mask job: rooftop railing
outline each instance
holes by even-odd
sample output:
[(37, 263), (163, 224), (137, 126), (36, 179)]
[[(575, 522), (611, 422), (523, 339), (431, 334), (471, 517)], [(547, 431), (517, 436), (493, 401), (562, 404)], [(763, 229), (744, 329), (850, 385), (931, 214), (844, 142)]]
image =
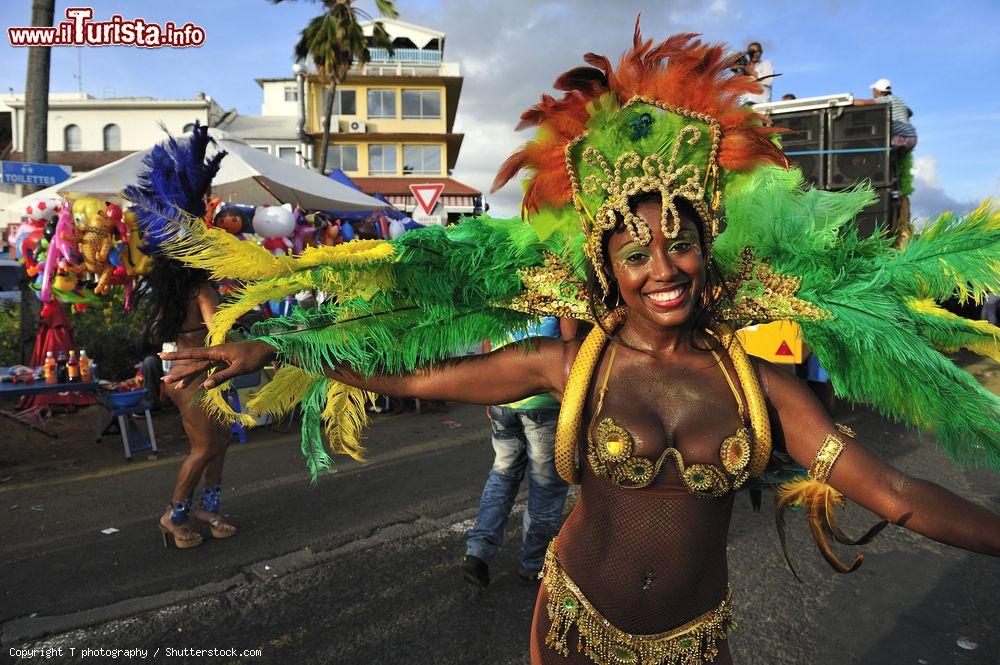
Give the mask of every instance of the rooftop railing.
[(426, 50), (414, 48), (398, 48), (394, 49), (393, 55), (390, 56), (388, 49), (373, 47), (368, 49), (371, 62), (376, 63), (384, 62), (389, 63), (401, 62), (406, 63), (438, 64), (442, 62), (442, 52), (438, 50)]

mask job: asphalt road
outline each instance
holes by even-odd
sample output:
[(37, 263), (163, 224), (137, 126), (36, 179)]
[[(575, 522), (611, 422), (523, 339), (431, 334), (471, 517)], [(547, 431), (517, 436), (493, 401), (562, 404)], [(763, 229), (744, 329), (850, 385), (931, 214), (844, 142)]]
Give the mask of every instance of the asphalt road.
[[(5, 537), (0, 542), (0, 613), (3, 662), (110, 662), (108, 653), (83, 659), (81, 649), (146, 649), (146, 662), (286, 663), (527, 663), (527, 633), (536, 589), (519, 586), (514, 565), (520, 520), (512, 518), (508, 544), (493, 565), (494, 582), (487, 591), (477, 594), (462, 581), (457, 565), (464, 553), (464, 534), (492, 459), (483, 407), (452, 406), (448, 415), (408, 415), (380, 420), (369, 434), (370, 463), (342, 462), (339, 472), (310, 487), (294, 436), (270, 438), (259, 434), (227, 459), (225, 508), (241, 532), (234, 538), (187, 551), (161, 548), (155, 523), (176, 469), (176, 460), (132, 467), (123, 473), (0, 490), (0, 516)], [(737, 663), (991, 664), (1000, 661), (1000, 638), (995, 627), (1000, 607), (1000, 560), (953, 550), (892, 527), (864, 549), (867, 560), (857, 573), (835, 575), (819, 557), (802, 522), (791, 516), (790, 551), (804, 584), (788, 572), (778, 546), (770, 510), (754, 514), (745, 495), (737, 498), (730, 540), (731, 577), (740, 625), (730, 638)], [(930, 478), (979, 503), (1000, 509), (1000, 478), (989, 473), (959, 470), (926, 441), (863, 410), (839, 415), (878, 454), (912, 475)], [(842, 521), (854, 533), (875, 521), (872, 515), (852, 505)], [(10, 648), (61, 648), (62, 654), (13, 659)], [(236, 649), (235, 654), (168, 656), (167, 649)], [(457, 429), (441, 423), (448, 418), (462, 423)], [(110, 536), (99, 531), (108, 526), (120, 529)]]

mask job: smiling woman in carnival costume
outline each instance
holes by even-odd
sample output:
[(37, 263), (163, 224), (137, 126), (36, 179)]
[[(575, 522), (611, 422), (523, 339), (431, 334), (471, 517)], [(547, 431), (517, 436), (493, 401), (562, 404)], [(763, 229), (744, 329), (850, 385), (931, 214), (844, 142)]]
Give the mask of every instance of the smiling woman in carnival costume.
[[(236, 318), (260, 302), (311, 287), (336, 296), (319, 308), (256, 324), (252, 341), (172, 354), (178, 365), (168, 381), (184, 384), (209, 368), (204, 403), (221, 417), (238, 420), (218, 394), (231, 378), (276, 358), (285, 365), (249, 406), (250, 412), (282, 413), (301, 402), (303, 413), (302, 447), (314, 476), (332, 464), (323, 444), (323, 429), (333, 451), (361, 457), (359, 437), (369, 392), (493, 405), (547, 392), (562, 400), (556, 447), (557, 468), (567, 481), (580, 484), (580, 499), (548, 550), (531, 632), (532, 663), (728, 663), (732, 604), (725, 543), (735, 494), (745, 488), (757, 504), (762, 487), (773, 486), (780, 527), (785, 506), (802, 506), (823, 556), (841, 573), (859, 566), (837, 559), (826, 539), (860, 544), (890, 521), (946, 544), (995, 555), (1000, 554), (1000, 518), (929, 482), (909, 478), (869, 453), (846, 427), (835, 425), (799, 380), (745, 354), (732, 331), (750, 323), (794, 320), (843, 397), (872, 404), (887, 416), (935, 432), (938, 443), (958, 462), (1000, 469), (1000, 401), (938, 351), (964, 348), (999, 358), (1000, 328), (951, 316), (936, 302), (1000, 291), (1000, 216), (987, 206), (965, 217), (941, 216), (901, 250), (882, 237), (858, 238), (851, 220), (873, 197), (867, 187), (836, 193), (804, 189), (759, 116), (738, 104), (739, 95), (759, 89), (754, 80), (733, 75), (727, 49), (680, 34), (658, 44), (643, 40), (636, 27), (634, 44), (616, 67), (597, 54), (556, 80), (560, 98), (547, 97), (523, 115), (521, 127), (537, 126), (537, 136), (503, 165), (495, 186), (528, 169), (521, 219), (470, 218), (453, 227), (420, 229), (390, 241), (361, 241), (307, 250), (298, 258), (276, 257), (191, 221), (172, 221), (168, 251), (179, 260), (245, 284), (213, 320), (208, 343), (219, 344)], [(539, 314), (574, 317), (597, 324), (583, 343), (538, 339), (479, 357), (447, 360), (449, 351), (526, 326)], [(886, 520), (854, 542), (835, 525), (833, 512), (850, 498)]]

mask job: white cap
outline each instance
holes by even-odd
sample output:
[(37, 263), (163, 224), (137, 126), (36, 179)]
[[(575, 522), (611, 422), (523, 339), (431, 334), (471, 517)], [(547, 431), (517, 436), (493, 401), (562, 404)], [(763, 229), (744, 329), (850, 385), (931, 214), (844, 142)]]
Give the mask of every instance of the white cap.
[(874, 83), (870, 85), (871, 89), (881, 92), (887, 92), (891, 90), (891, 83), (889, 79), (885, 78), (881, 78)]

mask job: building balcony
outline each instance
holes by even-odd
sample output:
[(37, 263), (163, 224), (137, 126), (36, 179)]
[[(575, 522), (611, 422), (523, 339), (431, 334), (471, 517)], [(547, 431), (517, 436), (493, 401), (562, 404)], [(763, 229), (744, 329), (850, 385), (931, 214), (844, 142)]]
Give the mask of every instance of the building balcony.
[(436, 65), (442, 63), (442, 51), (438, 50), (428, 50), (413, 48), (396, 48), (391, 56), (387, 48), (382, 48), (372, 47), (368, 49), (371, 63), (396, 63), (419, 64), (431, 64)]

